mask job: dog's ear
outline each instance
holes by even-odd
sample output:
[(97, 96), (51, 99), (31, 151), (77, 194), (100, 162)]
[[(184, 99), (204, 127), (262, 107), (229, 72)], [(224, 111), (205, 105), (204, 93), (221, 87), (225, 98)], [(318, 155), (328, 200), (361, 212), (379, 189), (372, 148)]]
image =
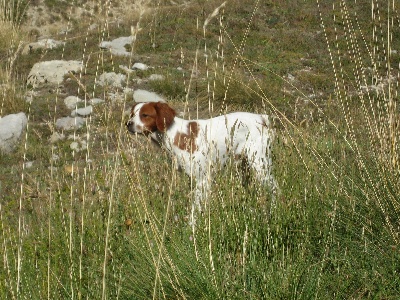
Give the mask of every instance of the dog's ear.
[(175, 110), (171, 108), (168, 104), (162, 102), (158, 102), (154, 105), (157, 114), (156, 119), (156, 125), (158, 130), (162, 132), (165, 132), (172, 124), (176, 115), (176, 114)]

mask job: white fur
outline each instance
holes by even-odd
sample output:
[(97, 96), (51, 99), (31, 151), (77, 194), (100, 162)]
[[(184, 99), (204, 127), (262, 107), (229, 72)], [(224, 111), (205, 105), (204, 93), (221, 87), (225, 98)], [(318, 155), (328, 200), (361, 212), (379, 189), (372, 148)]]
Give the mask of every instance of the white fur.
[[(246, 157), (250, 167), (255, 170), (256, 177), (260, 182), (269, 186), (274, 197), (277, 190), (277, 185), (272, 173), (271, 146), (273, 135), (268, 116), (243, 112), (236, 112), (204, 120), (186, 120), (176, 117), (173, 122), (164, 132), (156, 131), (150, 134), (151, 138), (164, 147), (191, 178), (195, 179), (195, 203), (197, 207), (201, 208), (201, 201), (207, 199), (211, 181), (212, 169), (217, 165), (222, 167), (229, 157), (236, 156)], [(199, 131), (195, 139), (196, 150), (191, 153), (191, 151), (183, 150), (174, 144), (175, 138), (179, 133), (189, 134), (187, 125), (191, 122), (197, 122)], [(137, 104), (127, 124), (128, 128), (131, 132), (143, 133), (143, 124), (139, 113), (144, 104)]]

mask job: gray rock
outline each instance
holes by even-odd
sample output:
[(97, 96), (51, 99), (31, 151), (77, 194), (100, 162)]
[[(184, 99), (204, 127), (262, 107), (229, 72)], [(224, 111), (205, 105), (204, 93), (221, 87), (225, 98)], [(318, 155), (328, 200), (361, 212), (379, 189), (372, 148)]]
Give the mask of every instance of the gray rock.
[(89, 102), (92, 104), (90, 105), (97, 105), (101, 104), (105, 102), (105, 100), (98, 98), (93, 98), (92, 100), (91, 98)]
[(94, 30), (98, 28), (98, 24), (94, 23), (95, 24), (91, 24), (88, 29), (90, 31)]
[(79, 143), (75, 141), (70, 144), (70, 149), (75, 151), (79, 151), (80, 149)]
[(53, 39), (49, 39), (45, 38), (46, 39), (42, 39), (36, 42), (30, 43), (25, 47), (22, 53), (24, 54), (28, 54), (30, 51), (38, 49), (53, 49), (65, 44), (65, 42), (59, 41)]
[(133, 94), (133, 98), (135, 102), (167, 102), (157, 94), (153, 92), (150, 92), (145, 90), (137, 89), (139, 90), (135, 90)]
[(71, 109), (75, 109), (78, 102), (79, 104), (83, 100), (76, 96), (69, 96), (64, 99), (64, 102), (67, 108), (73, 110)]
[(47, 61), (36, 63), (32, 68), (29, 74), (26, 82), (36, 88), (43, 84), (49, 84), (58, 85), (64, 80), (64, 76), (70, 72), (78, 72), (83, 69), (83, 65), (81, 61), (71, 61), (55, 60), (51, 61)]
[(57, 132), (54, 132), (49, 139), (50, 143), (55, 143), (61, 140), (65, 139), (65, 135), (61, 133), (61, 134)]
[(70, 149), (77, 152), (84, 150), (88, 149), (87, 148), (87, 142), (84, 140), (80, 140), (76, 141), (73, 141), (70, 145)]
[(76, 116), (86, 117), (90, 115), (92, 113), (93, 109), (91, 105), (90, 105), (83, 108), (76, 109), (71, 112), (71, 116), (75, 117)]
[(132, 67), (132, 69), (146, 70), (150, 68), (145, 64), (141, 63), (135, 63)]
[(119, 68), (127, 74), (130, 74), (134, 72), (134, 70), (130, 69), (127, 67), (123, 65), (119, 65)]
[(85, 121), (83, 118), (79, 117), (65, 117), (56, 120), (56, 127), (63, 130), (69, 130), (78, 129), (82, 127), (85, 123)]
[(27, 123), (27, 118), (24, 112), (19, 112), (21, 113), (7, 115), (7, 116), (0, 118), (0, 152), (9, 153), (13, 150), (17, 143), (23, 131), (26, 127)]
[(151, 74), (148, 79), (151, 81), (163, 80), (166, 78), (162, 75), (158, 74)]
[(100, 48), (105, 50), (109, 50), (112, 54), (120, 56), (130, 56), (131, 53), (126, 50), (125, 46), (128, 45), (130, 46), (134, 40), (134, 36), (130, 36), (128, 37), (120, 37), (111, 41), (105, 41), (101, 42), (99, 46)]
[(126, 81), (126, 75), (113, 72), (109, 72), (111, 73), (104, 73), (101, 75), (100, 76), (97, 82), (98, 84), (102, 86), (109, 85), (115, 87), (122, 87), (123, 85)]
[(28, 169), (32, 167), (34, 162), (32, 161), (27, 161), (29, 162), (25, 162), (24, 165), (26, 169)]

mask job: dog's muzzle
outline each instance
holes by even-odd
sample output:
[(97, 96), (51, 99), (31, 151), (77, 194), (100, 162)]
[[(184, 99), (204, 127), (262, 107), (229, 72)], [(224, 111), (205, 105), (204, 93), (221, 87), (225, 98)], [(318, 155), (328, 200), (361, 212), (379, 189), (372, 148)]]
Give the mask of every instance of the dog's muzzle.
[(135, 133), (134, 126), (133, 127), (134, 123), (132, 121), (128, 120), (125, 124), (127, 128), (127, 130), (131, 133)]

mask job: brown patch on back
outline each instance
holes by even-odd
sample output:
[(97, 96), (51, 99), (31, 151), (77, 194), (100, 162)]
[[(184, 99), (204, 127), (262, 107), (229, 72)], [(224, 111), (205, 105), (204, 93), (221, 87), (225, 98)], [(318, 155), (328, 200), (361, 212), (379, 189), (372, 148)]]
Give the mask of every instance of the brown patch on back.
[(199, 130), (198, 123), (196, 122), (189, 122), (188, 125), (188, 133), (178, 132), (175, 137), (174, 140), (174, 145), (178, 147), (180, 149), (186, 151), (190, 153), (195, 153), (193, 152), (197, 151), (196, 138), (198, 136)]

